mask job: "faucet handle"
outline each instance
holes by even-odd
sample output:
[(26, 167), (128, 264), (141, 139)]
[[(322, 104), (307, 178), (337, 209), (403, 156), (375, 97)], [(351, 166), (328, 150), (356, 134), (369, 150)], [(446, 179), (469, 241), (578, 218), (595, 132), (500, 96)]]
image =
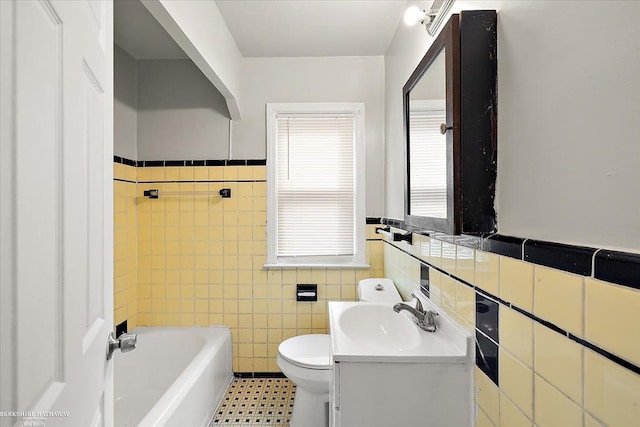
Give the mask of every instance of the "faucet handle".
[(438, 312), (429, 310), (428, 312), (427, 310), (425, 314), (431, 321), (435, 321), (435, 317), (439, 316)]
[(425, 330), (429, 331), (430, 332), (435, 332), (437, 327), (435, 320), (435, 317), (438, 316), (438, 313), (434, 311), (428, 310), (430, 311), (426, 311), (424, 320), (425, 326)]
[(415, 294), (416, 293), (412, 293), (411, 295), (415, 300), (416, 298), (416, 310), (420, 311), (420, 312), (424, 313), (425, 311), (422, 304), (420, 300)]

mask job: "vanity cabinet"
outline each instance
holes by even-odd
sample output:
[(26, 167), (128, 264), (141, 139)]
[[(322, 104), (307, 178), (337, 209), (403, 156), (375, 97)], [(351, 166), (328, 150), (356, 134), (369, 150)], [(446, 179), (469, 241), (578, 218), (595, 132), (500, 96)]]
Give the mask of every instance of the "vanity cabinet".
[(497, 228), (494, 204), (497, 166), (497, 67), (496, 12), (491, 10), (464, 11), (451, 17), (412, 74), (403, 88), (404, 129), (406, 142), (405, 223), (415, 228), (454, 234), (479, 234), (495, 232)]
[(430, 425), (441, 427), (469, 427), (472, 423), (470, 364), (453, 363), (449, 364), (439, 363), (434, 364), (416, 363), (370, 362), (334, 362), (333, 378), (330, 396), (330, 418), (332, 427), (373, 427)]
[(333, 367), (329, 395), (330, 425), (334, 427), (370, 427), (411, 426), (468, 427), (473, 424), (473, 381), (472, 377), (475, 346), (471, 332), (460, 327), (439, 307), (430, 300), (418, 295), (424, 309), (438, 313), (436, 332), (427, 332), (418, 328), (407, 311), (394, 312), (392, 303), (356, 302), (328, 302)]

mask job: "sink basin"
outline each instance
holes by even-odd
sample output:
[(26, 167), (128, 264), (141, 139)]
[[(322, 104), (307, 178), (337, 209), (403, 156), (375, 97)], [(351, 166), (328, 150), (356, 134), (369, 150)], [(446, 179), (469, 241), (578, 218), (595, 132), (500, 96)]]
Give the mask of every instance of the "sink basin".
[[(352, 362), (357, 361), (411, 363), (430, 362), (467, 363), (473, 359), (473, 353), (467, 349), (473, 349), (471, 332), (464, 331), (453, 325), (442, 312), (438, 319), (439, 327), (435, 333), (420, 330), (407, 312), (395, 313), (390, 303), (376, 302), (336, 302), (330, 301), (328, 305), (333, 362)], [(422, 302), (429, 310), (439, 310), (428, 299)]]
[(420, 334), (418, 328), (409, 318), (402, 314), (394, 312), (391, 307), (380, 305), (373, 305), (363, 304), (361, 305), (353, 305), (342, 312), (338, 320), (339, 326), (344, 332), (345, 336), (364, 350), (374, 348), (378, 350), (401, 351), (412, 349), (420, 343)]

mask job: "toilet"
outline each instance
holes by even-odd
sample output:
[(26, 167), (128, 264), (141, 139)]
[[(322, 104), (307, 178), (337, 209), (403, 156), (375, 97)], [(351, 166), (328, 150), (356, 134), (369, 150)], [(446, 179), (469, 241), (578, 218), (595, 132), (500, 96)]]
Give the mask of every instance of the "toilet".
[(403, 301), (395, 285), (391, 279), (385, 278), (370, 278), (368, 279), (364, 279), (359, 282), (357, 289), (358, 300), (366, 302), (385, 302), (390, 304), (394, 304)]
[[(329, 334), (310, 334), (292, 337), (284, 341), (279, 345), (276, 363), (286, 377), (296, 385), (296, 392), (290, 426), (295, 427), (325, 427), (329, 425), (329, 393), (332, 375), (331, 343)], [(384, 278), (372, 278), (359, 281), (358, 288), (358, 300), (372, 302), (386, 302), (393, 304), (402, 300), (392, 280)]]

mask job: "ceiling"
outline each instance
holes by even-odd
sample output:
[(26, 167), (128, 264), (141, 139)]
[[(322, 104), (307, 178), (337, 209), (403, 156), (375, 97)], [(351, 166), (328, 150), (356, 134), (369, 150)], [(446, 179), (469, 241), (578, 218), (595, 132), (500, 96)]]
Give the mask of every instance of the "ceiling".
[(357, 56), (384, 55), (388, 47), (407, 4), (405, 0), (215, 0), (243, 56), (248, 57), (292, 57), (315, 56)]
[[(407, 4), (407, 0), (217, 0), (216, 3), (243, 56), (248, 57), (291, 57), (384, 55)], [(114, 0), (114, 37), (117, 44), (136, 59), (167, 59), (188, 58), (184, 52), (142, 4), (139, 0)]]
[(143, 5), (139, 0), (115, 0), (114, 5), (114, 36), (116, 44), (136, 59), (167, 59), (188, 58), (185, 53)]

